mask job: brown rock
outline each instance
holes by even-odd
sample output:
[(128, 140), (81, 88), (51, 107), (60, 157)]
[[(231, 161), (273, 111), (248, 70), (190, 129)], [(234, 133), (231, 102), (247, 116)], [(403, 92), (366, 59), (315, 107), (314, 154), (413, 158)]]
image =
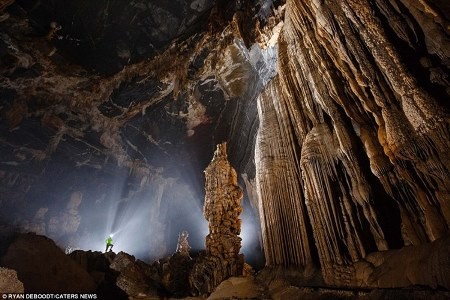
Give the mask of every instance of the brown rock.
[(203, 295), (208, 294), (221, 282), (227, 278), (233, 276), (241, 276), (244, 268), (244, 260), (243, 255), (239, 253), (241, 246), (241, 238), (239, 237), (241, 221), (240, 222), (239, 215), (242, 210), (240, 206), (240, 202), (243, 196), (242, 190), (237, 184), (237, 176), (235, 171), (227, 160), (226, 143), (218, 144), (212, 161), (205, 171), (206, 182), (205, 187), (206, 191), (204, 209), (204, 216), (208, 220), (210, 231), (206, 238), (206, 255), (199, 258), (195, 264), (190, 276), (190, 281), (193, 288), (199, 294)]
[(359, 279), (363, 282), (362, 286), (381, 288), (408, 287), (417, 285), (422, 286), (428, 286), (434, 288), (441, 288), (450, 289), (450, 277), (448, 276), (450, 268), (450, 237), (446, 237), (428, 244), (406, 247), (402, 249), (369, 254), (365, 259), (372, 266), (368, 268), (367, 263), (361, 263), (365, 266), (360, 266), (361, 274)]
[(97, 285), (96, 294), (99, 299), (117, 299), (119, 300), (128, 299), (128, 295), (115, 284), (120, 273), (110, 268), (110, 265), (116, 255), (112, 252), (103, 253), (98, 251), (95, 252), (89, 251), (76, 250), (69, 254), (68, 256), (81, 266), (86, 271), (93, 277)]
[(16, 270), (19, 278), (24, 283), (25, 292), (42, 293), (67, 293), (72, 292), (83, 293), (90, 293), (96, 291), (96, 285), (92, 277), (76, 263), (68, 257), (57, 247), (53, 241), (43, 236), (32, 234), (21, 234), (15, 238), (13, 242), (9, 245), (6, 254), (0, 258), (1, 265)]
[(116, 280), (116, 285), (130, 297), (143, 296), (157, 296), (158, 292), (157, 285), (151, 277), (153, 272), (152, 268), (148, 265), (140, 261), (136, 261), (135, 257), (123, 252), (119, 252), (114, 258), (110, 266), (114, 271), (120, 272)]
[(24, 293), (24, 287), (22, 282), (17, 278), (17, 274), (15, 270), (13, 270), (5, 268), (0, 268), (0, 291), (3, 293)]

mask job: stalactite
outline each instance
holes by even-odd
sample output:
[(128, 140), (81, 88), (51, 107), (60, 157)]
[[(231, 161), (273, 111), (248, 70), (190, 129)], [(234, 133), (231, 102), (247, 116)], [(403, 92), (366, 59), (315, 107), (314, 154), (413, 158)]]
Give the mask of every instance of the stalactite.
[(307, 217), (302, 192), (301, 183), (299, 179), (299, 163), (296, 159), (294, 150), (295, 146), (294, 136), (288, 123), (287, 108), (284, 104), (279, 102), (276, 95), (279, 93), (276, 87), (276, 78), (267, 90), (258, 99), (258, 112), (260, 119), (260, 126), (257, 138), (256, 155), (257, 189), (260, 196), (259, 203), (263, 236), (263, 242), (266, 258), (266, 264), (272, 265), (286, 265), (293, 264), (301, 266), (306, 266), (312, 263), (310, 239), (306, 229)]
[(437, 55), (442, 60), (444, 65), (448, 67), (450, 66), (450, 40), (449, 36), (450, 32), (449, 26), (450, 24), (449, 20), (445, 18), (443, 13), (437, 9), (435, 5), (426, 2), (431, 2), (429, 1), (422, 1), (400, 0), (397, 2), (402, 3), (413, 17), (415, 22), (417, 22), (423, 32), (426, 48), (427, 46), (428, 53)]
[[(266, 258), (269, 265), (283, 262), (283, 248), (297, 249), (285, 238), (277, 235), (285, 229), (283, 225), (292, 221), (285, 203), (280, 200), (290, 192), (281, 193), (278, 189), (282, 175), (270, 175), (275, 166), (286, 160), (300, 170), (303, 180), (289, 180), (291, 186), (299, 187), (295, 201), (306, 203), (307, 218), (310, 222), (324, 278), (327, 283), (349, 285), (355, 284), (353, 264), (362, 259), (371, 251), (389, 249), (393, 237), (401, 234), (405, 245), (416, 245), (438, 239), (449, 233), (449, 206), (450, 169), (448, 112), (429, 87), (440, 84), (448, 95), (450, 90), (447, 81), (433, 79), (431, 65), (441, 74), (448, 64), (449, 33), (444, 24), (449, 24), (438, 11), (406, 0), (392, 1), (381, 0), (307, 1), (287, 0), (283, 31), (279, 35), (279, 75), (266, 89), (258, 101), (260, 122), (255, 159), (257, 166), (257, 179)], [(430, 69), (430, 82), (423, 84), (410, 70), (410, 63)], [(416, 62), (412, 58), (404, 59), (399, 52), (402, 47), (408, 47), (417, 55)], [(438, 45), (422, 35), (434, 31), (444, 44)], [(392, 207), (391, 216), (381, 216), (379, 208)], [(288, 156), (281, 156), (275, 151), (281, 147)], [(394, 218), (388, 227), (384, 218)], [(287, 216), (282, 220), (277, 218), (278, 213)], [(268, 182), (275, 182), (270, 189)], [(424, 43), (428, 53), (424, 53)]]

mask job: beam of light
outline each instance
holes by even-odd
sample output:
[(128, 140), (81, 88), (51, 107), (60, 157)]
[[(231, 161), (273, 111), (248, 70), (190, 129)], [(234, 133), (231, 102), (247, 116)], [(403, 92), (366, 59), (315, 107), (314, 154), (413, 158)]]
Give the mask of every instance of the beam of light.
[[(130, 177), (128, 172), (120, 174), (110, 185), (111, 189), (105, 189), (103, 199), (97, 203), (91, 203), (82, 214), (82, 229), (79, 233), (81, 237), (76, 247), (85, 250), (99, 251), (104, 252), (106, 247), (106, 239), (112, 234), (113, 251), (117, 253), (123, 251), (145, 261), (149, 261), (169, 255), (175, 252), (179, 232), (186, 230), (190, 233), (188, 241), (193, 251), (205, 250), (205, 238), (209, 232), (208, 223), (203, 215), (204, 193), (204, 185), (203, 174), (197, 174), (200, 167), (194, 165), (198, 162), (184, 161), (183, 164), (188, 164), (174, 181), (170, 184), (165, 185), (170, 179), (152, 182), (145, 186), (141, 187), (134, 177)], [(251, 207), (245, 199), (244, 204), (244, 211), (241, 217), (243, 221), (241, 236), (243, 240), (241, 252), (245, 254), (246, 260), (251, 259), (258, 251), (260, 231)], [(156, 255), (154, 249), (159, 246), (165, 247), (165, 253), (158, 252)]]
[(91, 203), (85, 204), (86, 208), (82, 211), (80, 211), (81, 217), (81, 227), (79, 232), (80, 238), (74, 246), (78, 249), (96, 251), (105, 251), (106, 245), (105, 239), (106, 240), (110, 233), (113, 233), (113, 225), (115, 217), (117, 213), (117, 204), (120, 200), (126, 186), (127, 172), (119, 172), (105, 190), (100, 190)]
[(175, 251), (178, 235), (182, 231), (187, 230), (189, 233), (189, 237), (188, 241), (193, 251), (204, 250), (205, 248), (205, 238), (208, 233), (208, 224), (203, 215), (203, 203), (204, 195), (202, 195), (200, 191), (194, 190), (192, 186), (185, 183), (181, 183), (174, 188), (167, 195), (170, 200), (170, 204), (169, 208), (170, 214), (168, 222), (168, 247), (171, 252)]
[(79, 232), (80, 238), (74, 246), (79, 249), (104, 252), (106, 248), (106, 239), (112, 234), (113, 251), (116, 253), (123, 251), (142, 259), (148, 259), (151, 250), (153, 231), (156, 220), (154, 218), (159, 216), (154, 206), (155, 200), (154, 185), (136, 191), (136, 187), (135, 178), (130, 177), (128, 173), (121, 172), (110, 185), (111, 188), (105, 190), (99, 201), (93, 201), (81, 212), (81, 222), (82, 226)]
[[(110, 235), (114, 245), (112, 250), (116, 253), (123, 251), (141, 258), (148, 256), (153, 221), (151, 217), (152, 204), (151, 197), (142, 197), (145, 199), (137, 198), (127, 201), (118, 199), (109, 204), (108, 214), (104, 220), (103, 228), (93, 228), (84, 233), (79, 243), (80, 248), (86, 250), (99, 251), (104, 252), (106, 248), (106, 240)], [(89, 223), (93, 224), (95, 221), (85, 219), (84, 222), (85, 227), (89, 227)], [(98, 225), (99, 220), (95, 220)], [(149, 199), (147, 202), (145, 198)]]
[(259, 268), (264, 266), (264, 260), (261, 248), (261, 244), (260, 237), (261, 233), (259, 223), (247, 199), (244, 199), (244, 207), (243, 212), (241, 215), (242, 223), (240, 236), (242, 240), (241, 245), (241, 253), (244, 253), (245, 261), (254, 267)]
[[(81, 234), (81, 238), (76, 247), (85, 250), (100, 251), (104, 252), (106, 248), (106, 240), (111, 234), (113, 241), (113, 251), (117, 253), (123, 251), (145, 261), (159, 257), (153, 257), (152, 248), (161, 242), (155, 238), (165, 239), (162, 242), (167, 244), (165, 256), (175, 252), (179, 231), (188, 230), (189, 234), (189, 242), (192, 248), (198, 250), (204, 249), (205, 238), (208, 233), (208, 225), (203, 215), (203, 196), (200, 191), (194, 191), (193, 187), (184, 182), (182, 183), (176, 182), (172, 185), (165, 187), (160, 196), (156, 195), (159, 186), (154, 184), (138, 193), (134, 193), (130, 196), (124, 192), (126, 180), (121, 180), (121, 187), (117, 186), (109, 191), (106, 197), (109, 201), (103, 201), (95, 207), (83, 212), (82, 219), (84, 230)], [(160, 205), (156, 205), (158, 196), (161, 197)]]

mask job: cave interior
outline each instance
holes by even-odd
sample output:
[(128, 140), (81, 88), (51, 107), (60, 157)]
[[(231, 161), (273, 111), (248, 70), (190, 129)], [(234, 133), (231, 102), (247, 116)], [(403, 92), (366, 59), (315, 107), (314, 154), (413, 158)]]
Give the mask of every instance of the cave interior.
[[(445, 0), (172, 0), (97, 0), (0, 0), (0, 270), (14, 269), (26, 292), (45, 291), (67, 292), (62, 287), (37, 283), (42, 273), (30, 275), (18, 255), (32, 241), (51, 257), (47, 240), (35, 240), (43, 235), (84, 268), (85, 278), (71, 291), (91, 291), (117, 299), (164, 293), (177, 297), (210, 295), (227, 278), (246, 275), (265, 285), (264, 295), (254, 295), (245, 299), (294, 299), (308, 287), (353, 290), (401, 289), (426, 293), (416, 297), (443, 299), (450, 296), (450, 117), (450, 3)], [(114, 254), (103, 254), (107, 236), (113, 235)], [(367, 294), (368, 299), (398, 298), (393, 294)], [(106, 259), (108, 266), (93, 270), (92, 264)], [(114, 279), (98, 279), (95, 274), (112, 274)]]

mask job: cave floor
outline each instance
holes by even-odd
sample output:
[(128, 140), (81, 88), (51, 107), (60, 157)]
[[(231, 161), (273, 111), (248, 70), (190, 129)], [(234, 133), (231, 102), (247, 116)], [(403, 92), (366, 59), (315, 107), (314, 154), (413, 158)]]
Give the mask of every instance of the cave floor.
[[(429, 300), (446, 300), (450, 299), (450, 291), (423, 289), (419, 287), (407, 289), (385, 289), (363, 290), (351, 290), (335, 289), (323, 287), (299, 287), (293, 286), (282, 280), (273, 280), (268, 287), (261, 283), (251, 275), (247, 277), (233, 277), (228, 279), (221, 283), (209, 297), (187, 297), (181, 299), (188, 300), (223, 300), (227, 299), (240, 300), (258, 299), (265, 300), (330, 300), (334, 299), (351, 300), (400, 300), (404, 299)], [(134, 297), (129, 300), (158, 300), (161, 298), (143, 297)], [(167, 300), (173, 300), (181, 298), (167, 298)]]

